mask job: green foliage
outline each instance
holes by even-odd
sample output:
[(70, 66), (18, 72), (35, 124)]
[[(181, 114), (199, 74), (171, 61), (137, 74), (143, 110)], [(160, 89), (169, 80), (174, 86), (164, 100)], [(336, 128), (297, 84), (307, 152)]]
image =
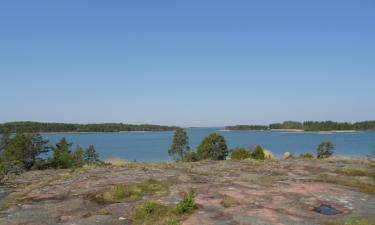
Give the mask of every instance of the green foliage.
[(76, 149), (73, 153), (70, 149), (73, 143), (68, 143), (64, 136), (56, 145), (53, 149), (53, 157), (49, 160), (53, 168), (59, 169), (63, 169), (83, 166), (85, 164), (94, 164), (99, 162), (99, 157), (95, 149), (92, 145), (84, 151), (78, 144)]
[(304, 159), (313, 159), (314, 157), (312, 154), (308, 153), (303, 153), (305, 154), (301, 154), (300, 153), (299, 158)]
[(85, 163), (89, 164), (89, 165), (98, 163), (99, 161), (99, 156), (95, 149), (93, 145), (90, 145), (86, 150), (84, 153), (84, 159)]
[(251, 154), (247, 149), (243, 148), (235, 148), (231, 150), (231, 159), (234, 160), (242, 160), (248, 158), (252, 157), (251, 156)]
[(185, 162), (195, 162), (200, 160), (198, 153), (197, 153), (193, 151), (188, 151), (190, 152), (187, 152), (182, 161)]
[(9, 144), (10, 140), (10, 134), (7, 129), (4, 129), (1, 136), (0, 141), (0, 156), (4, 153), (6, 146)]
[(10, 161), (12, 162), (0, 160), (0, 184), (4, 182), (6, 180), (12, 175), (16, 175), (22, 173), (24, 170), (22, 163), (18, 161)]
[(169, 155), (174, 157), (175, 159), (179, 159), (183, 160), (185, 155), (189, 152), (190, 148), (189, 146), (189, 142), (187, 134), (185, 130), (181, 128), (177, 128), (175, 131), (173, 138), (173, 141), (168, 151)]
[(193, 211), (199, 207), (194, 203), (195, 193), (193, 189), (190, 189), (189, 191), (184, 194), (183, 198), (176, 207), (176, 212), (179, 214), (189, 213)]
[(327, 141), (329, 142), (324, 142), (320, 143), (317, 149), (317, 157), (318, 159), (327, 158), (333, 155), (334, 146), (331, 142)]
[(72, 151), (72, 156), (74, 163), (74, 167), (81, 167), (85, 164), (84, 155), (85, 151), (78, 145), (76, 145), (76, 149), (73, 153)]
[(34, 133), (27, 134), (17, 133), (13, 138), (9, 140), (4, 148), (4, 161), (11, 162), (16, 162), (14, 161), (20, 162), (22, 167), (26, 170), (29, 170), (34, 164), (38, 158), (39, 154), (45, 153), (49, 151), (49, 147), (45, 145), (49, 142), (43, 139), (40, 134)]
[(225, 160), (227, 155), (228, 155), (228, 149), (225, 140), (223, 136), (216, 133), (212, 133), (207, 136), (201, 143), (198, 147), (197, 153), (201, 159), (221, 160)]
[(198, 208), (194, 201), (195, 194), (193, 190), (189, 190), (184, 196), (182, 200), (178, 203), (176, 207), (168, 206), (155, 201), (148, 201), (143, 204), (136, 207), (133, 213), (130, 218), (131, 224), (138, 225), (178, 225), (180, 220), (181, 220)]
[(250, 130), (267, 130), (268, 128), (268, 126), (262, 125), (236, 125), (234, 126), (227, 126), (223, 129), (228, 130), (237, 130), (241, 131)]
[(285, 121), (287, 122), (273, 124), (269, 125), (270, 129), (301, 129), (305, 131), (322, 131), (343, 130), (375, 130), (375, 121), (365, 121), (353, 123), (341, 123), (330, 121), (321, 121), (323, 122), (315, 121), (306, 121), (302, 123), (294, 121)]
[(172, 181), (169, 180), (165, 181), (161, 181), (150, 179), (140, 183), (118, 184), (108, 190), (107, 190), (98, 194), (94, 194), (93, 196), (87, 196), (98, 203), (103, 204), (116, 202), (121, 201), (136, 201), (141, 199), (145, 196), (153, 195), (157, 193), (163, 195), (169, 193), (169, 188), (172, 184)]
[(177, 127), (164, 126), (154, 125), (145, 124), (137, 125), (118, 123), (89, 124), (78, 124), (56, 123), (47, 123), (31, 122), (28, 121), (24, 122), (12, 122), (0, 124), (0, 133), (3, 133), (5, 129), (9, 132), (14, 133), (21, 132), (19, 133), (42, 132), (109, 132), (132, 131), (170, 131), (176, 129)]
[(138, 225), (177, 225), (179, 224), (178, 220), (178, 216), (175, 213), (172, 207), (153, 201), (148, 201), (141, 205), (137, 206), (134, 211), (130, 218), (131, 224)]
[(126, 191), (126, 190), (124, 185), (116, 185), (113, 189), (113, 197), (114, 199), (119, 200), (124, 199), (124, 198), (129, 196), (130, 193)]
[(259, 146), (256, 146), (255, 150), (252, 154), (252, 158), (259, 160), (263, 160), (265, 159), (265, 155), (262, 147), (258, 145)]
[(54, 168), (61, 169), (66, 168), (70, 168), (74, 165), (74, 161), (73, 157), (69, 148), (72, 146), (72, 143), (68, 143), (66, 139), (64, 137), (60, 139), (59, 143), (56, 144), (54, 148), (53, 146), (53, 153), (54, 153), (51, 161)]

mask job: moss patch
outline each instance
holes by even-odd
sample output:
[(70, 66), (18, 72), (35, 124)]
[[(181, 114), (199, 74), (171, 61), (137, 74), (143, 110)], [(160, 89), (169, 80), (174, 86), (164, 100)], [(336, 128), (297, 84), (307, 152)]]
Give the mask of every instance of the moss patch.
[(220, 203), (223, 207), (228, 208), (232, 207), (233, 206), (237, 205), (240, 203), (234, 198), (229, 196), (225, 196), (221, 202)]

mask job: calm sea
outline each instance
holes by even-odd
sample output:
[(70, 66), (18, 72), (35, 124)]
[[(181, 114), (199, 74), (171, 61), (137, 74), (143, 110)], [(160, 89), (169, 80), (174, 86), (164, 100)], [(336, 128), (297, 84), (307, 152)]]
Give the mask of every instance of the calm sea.
[[(276, 156), (280, 157), (286, 150), (296, 154), (308, 152), (314, 153), (318, 144), (323, 141), (330, 141), (334, 143), (335, 147), (335, 155), (360, 156), (365, 156), (370, 153), (375, 145), (375, 132), (341, 133), (328, 134), (316, 133), (293, 133), (274, 131), (222, 131), (221, 128), (187, 128), (190, 141), (190, 145), (193, 149), (197, 147), (202, 139), (210, 133), (215, 132), (219, 133), (225, 136), (229, 148), (238, 147), (250, 147), (258, 144), (272, 151)], [(49, 139), (51, 144), (55, 144), (62, 137), (66, 137), (68, 141), (86, 147), (92, 143), (100, 154), (101, 159), (116, 158), (123, 158), (131, 161), (135, 160), (140, 161), (150, 161), (155, 162), (172, 160), (168, 155), (167, 151), (172, 141), (173, 132), (122, 132), (118, 133), (92, 133), (70, 134), (66, 133), (62, 134), (42, 134), (45, 138)]]
[[(375, 132), (341, 133), (328, 134), (320, 133), (297, 133), (273, 131), (222, 131), (221, 128), (187, 128), (190, 141), (190, 145), (194, 150), (203, 138), (210, 133), (215, 132), (222, 134), (225, 138), (229, 148), (238, 147), (250, 147), (258, 144), (274, 153), (279, 158), (286, 150), (296, 154), (308, 152), (314, 153), (318, 144), (323, 141), (330, 141), (334, 143), (335, 147), (335, 155), (358, 156), (365, 156), (371, 152), (375, 145)], [(70, 134), (66, 133), (62, 134), (42, 134), (45, 138), (49, 139), (51, 144), (55, 144), (62, 137), (66, 137), (68, 141), (86, 147), (91, 144), (95, 146), (100, 155), (101, 159), (116, 158), (123, 158), (131, 161), (135, 160), (140, 161), (150, 161), (155, 162), (172, 160), (168, 155), (167, 151), (172, 141), (173, 132), (122, 132), (118, 133), (92, 133)]]

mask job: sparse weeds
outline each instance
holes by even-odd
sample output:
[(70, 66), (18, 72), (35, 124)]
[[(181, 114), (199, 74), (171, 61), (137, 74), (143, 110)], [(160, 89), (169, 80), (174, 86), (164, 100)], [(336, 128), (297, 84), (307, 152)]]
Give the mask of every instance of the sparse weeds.
[(131, 223), (135, 225), (176, 225), (180, 224), (179, 221), (183, 220), (188, 215), (198, 208), (194, 201), (195, 195), (194, 191), (191, 189), (185, 193), (183, 199), (174, 207), (165, 205), (161, 203), (154, 201), (148, 201), (143, 204), (138, 206), (134, 209), (133, 213), (130, 218)]
[(226, 195), (220, 203), (223, 207), (228, 208), (232, 207), (233, 206), (238, 205), (239, 203), (236, 199), (230, 196), (228, 196)]
[(95, 201), (100, 204), (104, 204), (122, 201), (136, 201), (141, 199), (145, 196), (158, 194), (163, 195), (167, 194), (169, 192), (169, 188), (174, 182), (171, 180), (161, 181), (150, 179), (140, 183), (120, 184), (114, 186), (107, 190), (103, 192), (97, 193), (92, 193), (85, 196), (90, 199)]
[(336, 169), (334, 172), (341, 175), (350, 176), (366, 176), (375, 178), (375, 172), (372, 172), (360, 169)]
[(359, 180), (354, 178), (348, 179), (344, 177), (334, 176), (329, 175), (325, 174), (321, 174), (317, 179), (317, 181), (321, 182), (330, 183), (341, 185), (349, 187), (357, 188), (359, 190), (358, 191), (369, 194), (375, 195), (375, 186), (374, 186), (370, 184), (364, 183)]

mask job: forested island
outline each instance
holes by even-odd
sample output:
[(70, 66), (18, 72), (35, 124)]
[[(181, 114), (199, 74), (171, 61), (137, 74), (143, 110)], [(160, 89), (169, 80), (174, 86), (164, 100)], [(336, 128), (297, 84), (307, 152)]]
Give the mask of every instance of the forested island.
[(225, 130), (265, 130), (269, 129), (269, 126), (263, 125), (236, 125), (232, 126), (227, 126), (226, 125)]
[(25, 122), (11, 122), (0, 124), (0, 133), (4, 133), (4, 130), (11, 133), (40, 132), (110, 132), (133, 131), (171, 131), (176, 129), (178, 127), (172, 126), (166, 126), (146, 124), (134, 125), (135, 124), (112, 123), (90, 124), (84, 124), (62, 123), (56, 123), (34, 122), (27, 121)]
[(375, 130), (375, 121), (364, 121), (352, 123), (345, 122), (323, 121), (307, 121), (303, 122), (291, 121), (286, 121), (282, 123), (275, 123), (268, 126), (262, 125), (243, 125), (229, 126), (225, 127), (225, 130), (256, 130), (279, 129), (292, 129), (306, 131), (336, 131), (353, 130), (357, 131), (370, 130)]

